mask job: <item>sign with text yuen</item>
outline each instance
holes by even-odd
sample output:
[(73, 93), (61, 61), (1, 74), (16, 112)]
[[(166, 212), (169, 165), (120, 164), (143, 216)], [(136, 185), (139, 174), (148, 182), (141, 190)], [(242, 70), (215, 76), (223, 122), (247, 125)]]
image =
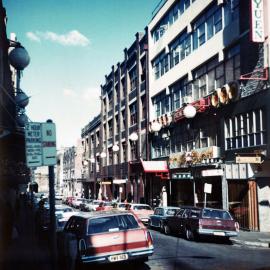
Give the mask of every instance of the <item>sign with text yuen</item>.
[(30, 167), (35, 167), (42, 166), (42, 140), (41, 123), (30, 122), (32, 123), (27, 123), (25, 127), (25, 134), (26, 154), (26, 158), (27, 166)]
[(265, 37), (264, 32), (264, 17), (263, 0), (251, 0), (251, 40), (254, 42), (264, 42)]
[(54, 123), (42, 123), (32, 122), (26, 125), (25, 130), (26, 156), (27, 166), (30, 167), (48, 166), (56, 164), (56, 129)]

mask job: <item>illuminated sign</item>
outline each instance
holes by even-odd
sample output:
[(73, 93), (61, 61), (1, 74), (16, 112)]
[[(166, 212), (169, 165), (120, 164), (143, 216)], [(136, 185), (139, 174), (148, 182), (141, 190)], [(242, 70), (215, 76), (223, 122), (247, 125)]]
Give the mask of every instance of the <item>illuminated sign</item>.
[(264, 19), (263, 12), (264, 14), (263, 5), (263, 0), (251, 0), (251, 40), (254, 42), (264, 42)]
[(236, 163), (251, 163), (258, 164), (262, 163), (261, 158), (260, 156), (237, 156), (236, 159)]

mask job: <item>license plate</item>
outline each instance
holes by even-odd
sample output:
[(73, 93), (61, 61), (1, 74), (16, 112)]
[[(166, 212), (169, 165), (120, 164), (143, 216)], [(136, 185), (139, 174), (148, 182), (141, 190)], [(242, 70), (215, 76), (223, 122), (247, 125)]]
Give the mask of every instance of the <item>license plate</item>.
[(219, 236), (225, 236), (225, 233), (223, 232), (214, 232), (214, 235)]
[(118, 255), (114, 255), (109, 257), (109, 261), (112, 262), (127, 260), (128, 258), (128, 254), (120, 254)]

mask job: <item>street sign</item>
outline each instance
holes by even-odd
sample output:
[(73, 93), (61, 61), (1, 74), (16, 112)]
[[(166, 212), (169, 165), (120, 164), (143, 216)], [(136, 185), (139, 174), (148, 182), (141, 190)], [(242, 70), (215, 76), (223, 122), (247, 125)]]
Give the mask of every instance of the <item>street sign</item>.
[(204, 186), (204, 192), (207, 193), (211, 194), (212, 192), (212, 184), (205, 183)]
[(55, 124), (50, 122), (48, 123), (42, 123), (42, 138), (43, 158), (43, 165), (46, 166), (55, 165), (56, 163), (56, 131)]
[(30, 122), (32, 123), (27, 123), (25, 127), (25, 134), (26, 154), (26, 158), (27, 166), (30, 167), (35, 167), (42, 166), (42, 138), (41, 127), (41, 123), (40, 123)]
[(25, 127), (25, 134), (26, 154), (26, 158), (27, 166), (30, 167), (48, 166), (56, 164), (56, 140), (55, 123), (50, 123), (28, 122)]
[(221, 169), (209, 169), (207, 170), (202, 170), (201, 172), (201, 176), (204, 177), (219, 176), (223, 176), (223, 170)]

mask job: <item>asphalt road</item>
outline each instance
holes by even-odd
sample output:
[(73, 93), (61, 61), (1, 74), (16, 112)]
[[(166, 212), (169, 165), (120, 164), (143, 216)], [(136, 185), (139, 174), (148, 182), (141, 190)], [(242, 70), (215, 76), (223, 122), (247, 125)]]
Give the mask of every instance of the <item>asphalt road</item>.
[(136, 265), (129, 263), (122, 265), (114, 265), (98, 267), (95, 269), (100, 269), (135, 270), (164, 270), (198, 270), (200, 269), (211, 270), (270, 270), (270, 249), (254, 248), (245, 247), (241, 246), (237, 246), (217, 240), (209, 240), (205, 239), (198, 242), (191, 242), (176, 236), (167, 236), (154, 230), (151, 230), (154, 240), (155, 253), (149, 260), (148, 262), (142, 265)]

